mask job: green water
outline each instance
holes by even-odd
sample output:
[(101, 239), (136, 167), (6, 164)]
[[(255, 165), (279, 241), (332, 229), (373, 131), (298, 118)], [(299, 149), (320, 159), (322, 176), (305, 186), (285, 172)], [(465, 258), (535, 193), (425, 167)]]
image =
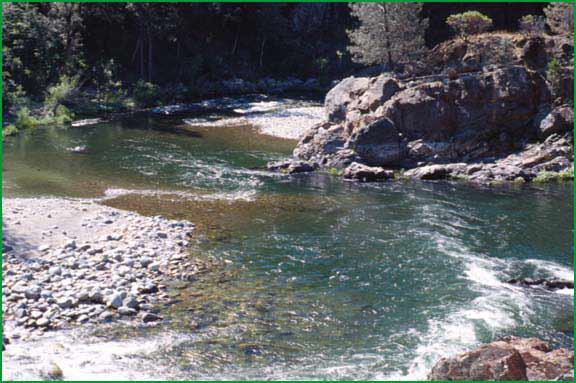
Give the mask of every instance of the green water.
[[(105, 204), (144, 213), (191, 220), (198, 227), (192, 255), (227, 260), (220, 269), (186, 285), (176, 285), (172, 293), (177, 303), (163, 310), (169, 321), (159, 329), (142, 329), (130, 334), (129, 339), (144, 350), (109, 366), (109, 376), (115, 376), (115, 369), (132, 369), (152, 378), (197, 379), (422, 379), (436, 360), (504, 335), (538, 336), (557, 345), (573, 346), (572, 321), (573, 295), (521, 289), (502, 283), (512, 277), (561, 277), (573, 279), (573, 184), (532, 187), (482, 188), (450, 183), (404, 183), (352, 184), (324, 175), (289, 177), (275, 175), (261, 170), (267, 161), (288, 156), (296, 143), (255, 134), (251, 127), (186, 128), (178, 119), (134, 118), (120, 122), (76, 129), (38, 129), (6, 140), (3, 146), (3, 191), (5, 196), (45, 196), (102, 197)], [(66, 148), (86, 144), (88, 154), (71, 154)]]

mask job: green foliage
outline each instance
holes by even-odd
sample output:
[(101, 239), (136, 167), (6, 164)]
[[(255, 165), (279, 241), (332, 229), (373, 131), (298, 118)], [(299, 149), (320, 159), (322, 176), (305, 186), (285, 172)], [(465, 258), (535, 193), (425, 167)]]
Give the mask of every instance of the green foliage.
[(44, 111), (47, 116), (57, 115), (57, 110), (64, 103), (76, 92), (78, 84), (78, 77), (71, 77), (64, 75), (60, 77), (60, 78), (57, 84), (48, 88), (44, 103)]
[(39, 120), (32, 116), (29, 108), (25, 107), (21, 107), (23, 108), (19, 109), (16, 115), (16, 120), (14, 125), (18, 130), (30, 128), (39, 124)]
[(558, 94), (561, 86), (562, 76), (562, 67), (559, 61), (554, 57), (548, 64), (546, 72), (546, 77), (549, 83), (552, 90), (553, 94)]
[(329, 175), (337, 177), (339, 177), (343, 176), (344, 172), (343, 169), (339, 169), (333, 167), (328, 170)]
[(97, 89), (97, 100), (105, 110), (112, 108), (122, 108), (127, 98), (127, 92), (123, 87), (123, 83), (119, 79), (120, 75), (119, 74), (120, 70), (113, 58), (98, 66), (98, 72), (96, 80), (98, 86)]
[(68, 108), (63, 105), (58, 105), (56, 108), (53, 119), (54, 123), (61, 125), (67, 124), (72, 122), (74, 115)]
[(14, 125), (13, 124), (5, 126), (2, 129), (2, 136), (3, 138), (9, 136), (14, 135), (18, 132), (18, 128)]
[(467, 41), (469, 36), (482, 33), (487, 31), (491, 28), (493, 23), (491, 18), (477, 11), (469, 11), (458, 14), (450, 15), (446, 20), (446, 24), (452, 28), (461, 39)]
[(538, 183), (558, 182), (562, 182), (569, 181), (574, 179), (574, 169), (566, 169), (559, 172), (547, 171), (543, 171), (538, 174), (533, 180), (533, 182)]
[(133, 91), (133, 96), (138, 106), (145, 107), (149, 107), (157, 105), (160, 99), (159, 90), (158, 86), (151, 83), (140, 80), (136, 84)]

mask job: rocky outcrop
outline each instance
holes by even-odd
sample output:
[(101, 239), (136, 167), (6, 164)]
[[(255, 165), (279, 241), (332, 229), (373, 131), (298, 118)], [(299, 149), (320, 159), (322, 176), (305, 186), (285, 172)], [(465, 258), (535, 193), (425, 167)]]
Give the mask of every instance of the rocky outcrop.
[(449, 358), (443, 358), (434, 366), (428, 377), (429, 380), (438, 381), (476, 381), (501, 380), (514, 381), (541, 380), (548, 381), (552, 380), (573, 381), (574, 361), (574, 355), (573, 350), (561, 349), (552, 350), (547, 343), (536, 338), (521, 338), (509, 336), (491, 343), (481, 346), (474, 350)]
[[(365, 165), (393, 169), (406, 168), (405, 176), (423, 179), (465, 179), (482, 183), (523, 180), (530, 181), (543, 171), (567, 171), (573, 167), (573, 110), (570, 104), (558, 105), (542, 73), (528, 69), (523, 65), (503, 67), (486, 67), (481, 71), (448, 75), (429, 76), (412, 80), (404, 80), (385, 74), (372, 78), (347, 78), (331, 90), (326, 97), (326, 121), (313, 127), (301, 140), (293, 153), (295, 160), (305, 162), (311, 167), (344, 169), (354, 162)], [(539, 61), (538, 54), (534, 53), (533, 61)], [(537, 51), (539, 47), (532, 47), (527, 52)]]

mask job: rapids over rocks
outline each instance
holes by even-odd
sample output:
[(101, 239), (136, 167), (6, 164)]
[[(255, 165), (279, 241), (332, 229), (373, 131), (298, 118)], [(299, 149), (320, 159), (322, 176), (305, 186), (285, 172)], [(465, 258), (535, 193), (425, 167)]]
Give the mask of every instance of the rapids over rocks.
[[(132, 117), (119, 121), (69, 129), (45, 128), (26, 131), (3, 142), (3, 186), (6, 208), (13, 197), (83, 197), (105, 205), (142, 214), (195, 223), (189, 254), (200, 259), (219, 259), (222, 266), (189, 281), (172, 281), (168, 293), (172, 299), (160, 307), (161, 322), (155, 326), (140, 326), (129, 321), (50, 332), (29, 340), (13, 340), (2, 357), (4, 379), (40, 379), (52, 362), (59, 366), (67, 379), (424, 379), (437, 361), (506, 335), (541, 338), (554, 347), (573, 347), (573, 290), (517, 286), (506, 281), (523, 278), (573, 279), (573, 184), (511, 185), (490, 188), (463, 184), (414, 181), (366, 184), (346, 182), (326, 174), (288, 176), (263, 170), (267, 162), (289, 158), (296, 142), (260, 134), (249, 124), (202, 124), (195, 115)], [(72, 153), (69, 148), (85, 147), (85, 153)], [(193, 125), (182, 122), (196, 119)]]

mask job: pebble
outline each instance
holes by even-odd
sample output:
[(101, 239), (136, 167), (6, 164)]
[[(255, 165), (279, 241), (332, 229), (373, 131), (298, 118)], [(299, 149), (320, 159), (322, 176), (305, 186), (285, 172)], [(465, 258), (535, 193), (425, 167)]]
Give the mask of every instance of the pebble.
[[(25, 262), (19, 247), (2, 243), (4, 250), (9, 249), (4, 255), (5, 266), (3, 272), (3, 312), (5, 320), (12, 320), (27, 333), (41, 334), (48, 330), (89, 323), (108, 323), (121, 316), (125, 318), (136, 317), (144, 323), (162, 320), (155, 308), (158, 303), (168, 301), (169, 297), (165, 292), (166, 284), (164, 278), (176, 279), (185, 271), (192, 273), (205, 269), (208, 262), (182, 256), (179, 244), (185, 241), (194, 226), (186, 221), (172, 221), (159, 217), (144, 217), (87, 202), (69, 200), (43, 199), (45, 205), (35, 206), (37, 200), (10, 199), (10, 203), (32, 212), (51, 210), (54, 217), (51, 224), (35, 228), (38, 234), (44, 232), (44, 238), (37, 248), (41, 254)], [(76, 215), (80, 209), (88, 213), (81, 213), (76, 229), (60, 223), (61, 211), (79, 204), (85, 205), (90, 208), (75, 208)], [(14, 230), (20, 231), (33, 226), (26, 221), (28, 217), (21, 219), (22, 227)], [(101, 214), (98, 219), (93, 219), (94, 211)], [(16, 223), (6, 217), (9, 226)], [(169, 258), (176, 263), (170, 265)]]

